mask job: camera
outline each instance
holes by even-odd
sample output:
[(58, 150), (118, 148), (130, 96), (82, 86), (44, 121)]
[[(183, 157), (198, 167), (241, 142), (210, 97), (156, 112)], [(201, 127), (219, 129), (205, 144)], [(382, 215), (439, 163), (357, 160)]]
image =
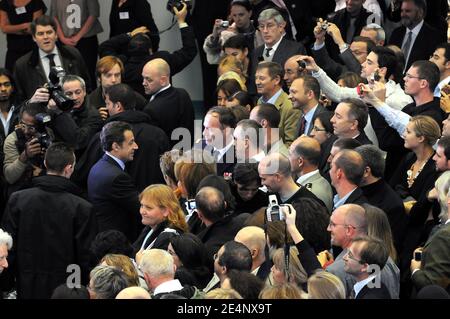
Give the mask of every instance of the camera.
[(328, 29), (329, 25), (330, 24), (326, 22), (321, 25), (322, 30), (326, 31)]
[(49, 76), (49, 83), (47, 83), (46, 87), (49, 91), (50, 99), (53, 99), (57, 107), (62, 111), (67, 111), (72, 109), (74, 105), (74, 101), (65, 95), (62, 89), (61, 84), (61, 80), (66, 74), (63, 68), (58, 66), (55, 66), (51, 68)]
[(282, 204), (278, 204), (278, 201), (276, 195), (269, 195), (269, 205), (267, 209), (266, 208), (266, 213), (267, 221), (270, 222), (285, 220), (285, 215), (286, 211), (290, 211), (290, 207), (288, 205)]
[(166, 8), (169, 12), (174, 13), (173, 9), (174, 7), (179, 11), (183, 9), (183, 3), (186, 3), (188, 12), (190, 9), (191, 11), (192, 5), (190, 0), (183, 0), (185, 1), (179, 0), (168, 0)]
[(422, 253), (421, 251), (418, 251), (414, 253), (414, 260), (417, 261), (421, 261)]
[(304, 70), (304, 68), (305, 70), (307, 65), (306, 62), (304, 60), (298, 60), (297, 62), (300, 69)]
[(35, 119), (37, 123), (37, 131), (32, 138), (36, 138), (41, 147), (46, 149), (52, 144), (53, 140), (51, 136), (47, 133), (46, 126), (50, 123), (51, 119), (51, 116), (45, 113), (39, 113), (35, 115)]
[(228, 28), (230, 24), (229, 21), (225, 20), (223, 20), (221, 24), (221, 27), (224, 28)]
[(196, 209), (196, 203), (194, 199), (190, 199), (192, 200), (188, 200), (186, 203), (186, 207), (188, 211), (192, 211)]

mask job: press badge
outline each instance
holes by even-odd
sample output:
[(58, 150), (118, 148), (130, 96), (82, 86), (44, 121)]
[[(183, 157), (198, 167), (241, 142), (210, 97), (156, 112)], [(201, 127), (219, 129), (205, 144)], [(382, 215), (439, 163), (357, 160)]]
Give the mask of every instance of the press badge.
[(119, 16), (121, 20), (124, 20), (129, 19), (129, 12), (119, 12)]
[(19, 15), (23, 14), (27, 12), (26, 9), (26, 7), (24, 6), (22, 7), (17, 7), (15, 10), (17, 15)]

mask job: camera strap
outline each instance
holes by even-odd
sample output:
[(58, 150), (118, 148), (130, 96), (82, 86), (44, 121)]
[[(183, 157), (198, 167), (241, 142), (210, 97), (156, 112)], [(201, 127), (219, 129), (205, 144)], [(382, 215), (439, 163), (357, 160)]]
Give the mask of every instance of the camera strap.
[(289, 270), (290, 260), (290, 243), (289, 245), (288, 240), (287, 225), (285, 221), (284, 226), (284, 233), (285, 231), (284, 237), (285, 241), (284, 246), (284, 251), (285, 267), (284, 271), (285, 273), (286, 281), (289, 282), (290, 280), (290, 274)]

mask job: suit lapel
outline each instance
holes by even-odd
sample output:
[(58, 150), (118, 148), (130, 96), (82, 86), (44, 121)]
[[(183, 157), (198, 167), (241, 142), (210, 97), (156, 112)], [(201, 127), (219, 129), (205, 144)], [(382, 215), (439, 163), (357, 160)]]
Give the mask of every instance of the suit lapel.
[(121, 170), (122, 170), (122, 169), (119, 164), (120, 163), (118, 163), (111, 157), (105, 153), (102, 158), (105, 161), (115, 166)]

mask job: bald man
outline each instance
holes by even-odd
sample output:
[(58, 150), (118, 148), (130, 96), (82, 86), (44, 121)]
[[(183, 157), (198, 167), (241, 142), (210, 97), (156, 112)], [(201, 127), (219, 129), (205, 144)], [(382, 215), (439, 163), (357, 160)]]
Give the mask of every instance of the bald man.
[(321, 148), (319, 142), (313, 138), (305, 136), (301, 136), (294, 141), (289, 148), (289, 157), (292, 173), (299, 178), (295, 181), (300, 185), (303, 185), (320, 199), (324, 202), (329, 212), (332, 210), (333, 194), (331, 186), (327, 180), (323, 177), (321, 175), (318, 168), (321, 156)]
[(291, 171), (291, 167), (289, 159), (280, 153), (274, 153), (268, 155), (262, 159), (258, 166), (258, 171), (263, 185), (267, 187), (269, 193), (274, 193), (277, 197), (279, 204), (292, 204), (302, 198), (310, 198), (325, 206), (325, 204), (310, 191), (304, 187), (296, 184), (292, 177)]
[(259, 278), (264, 281), (266, 280), (271, 271), (272, 263), (270, 259), (266, 260), (265, 249), (266, 241), (264, 231), (262, 228), (254, 226), (249, 226), (241, 229), (235, 236), (234, 241), (239, 242), (243, 244), (250, 250), (252, 258), (252, 267), (251, 272)]
[(300, 76), (303, 72), (303, 71), (299, 66), (298, 62), (296, 61), (300, 61), (301, 55), (294, 55), (287, 60), (284, 65), (284, 79), (287, 86), (289, 88), (294, 80)]
[[(194, 136), (194, 110), (192, 102), (189, 95), (184, 89), (172, 87), (170, 83), (170, 67), (166, 61), (158, 58), (150, 61), (145, 65), (142, 71), (143, 85), (146, 94), (151, 96), (148, 104), (144, 107), (143, 111), (150, 115), (155, 124), (165, 131), (171, 142), (171, 147), (179, 142), (171, 138), (173, 131), (178, 128), (184, 129), (179, 132), (182, 136), (183, 147), (191, 148)], [(178, 139), (178, 131), (173, 137)]]
[(130, 287), (126, 288), (119, 292), (115, 299), (151, 299), (150, 294), (144, 288), (134, 286), (136, 287)]

